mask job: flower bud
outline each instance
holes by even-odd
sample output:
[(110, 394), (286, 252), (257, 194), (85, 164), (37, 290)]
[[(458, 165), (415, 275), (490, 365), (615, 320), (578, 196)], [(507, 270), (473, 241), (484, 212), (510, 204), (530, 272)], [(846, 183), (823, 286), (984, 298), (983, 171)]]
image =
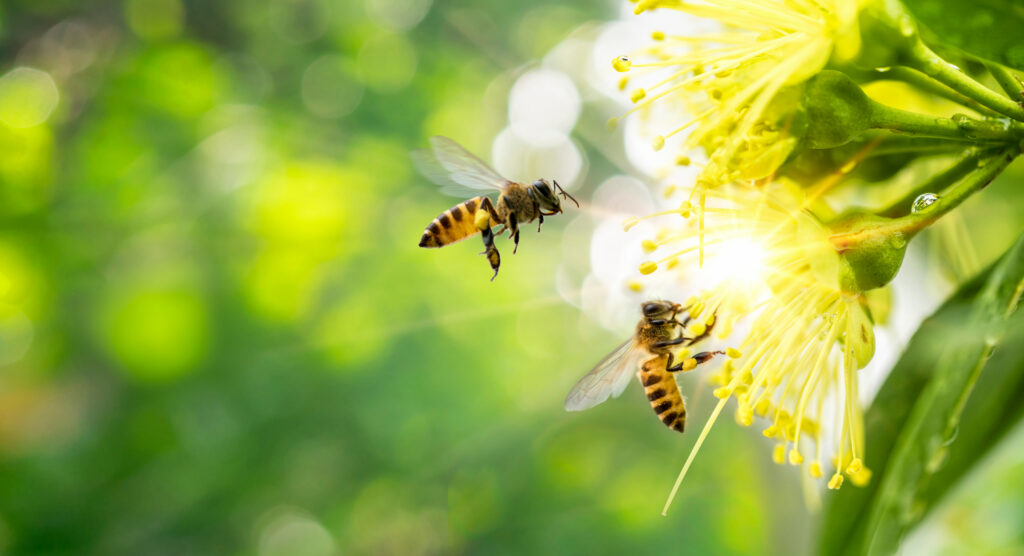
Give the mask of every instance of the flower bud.
[(901, 267), (909, 237), (905, 232), (889, 225), (891, 219), (868, 213), (855, 213), (842, 217), (829, 226), (834, 234), (831, 238), (833, 246), (840, 254), (840, 286), (845, 292), (858, 293), (884, 286), (893, 279)]
[(807, 146), (814, 149), (826, 149), (840, 146), (850, 141), (871, 127), (873, 104), (859, 86), (843, 73), (831, 70), (824, 70), (809, 80), (804, 91), (803, 102), (808, 118), (808, 125), (805, 137)]

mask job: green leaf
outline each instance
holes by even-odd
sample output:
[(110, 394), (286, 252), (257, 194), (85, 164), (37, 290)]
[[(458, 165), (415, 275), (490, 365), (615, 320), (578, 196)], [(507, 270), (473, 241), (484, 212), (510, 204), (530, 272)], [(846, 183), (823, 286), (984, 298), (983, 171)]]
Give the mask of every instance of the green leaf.
[(1024, 35), (1021, 31), (1024, 27), (1024, 4), (1015, 0), (976, 0), (968, 2), (961, 0), (904, 0), (904, 4), (915, 17), (941, 44), (953, 46), (975, 56), (1000, 63), (1019, 70), (1024, 69)]
[(920, 326), (865, 416), (866, 439), (865, 462), (874, 475), (870, 484), (863, 488), (844, 488), (831, 497), (820, 537), (820, 553), (827, 554), (895, 553), (901, 537), (922, 519), (942, 497), (1024, 414), (1020, 400), (1024, 392), (1024, 350), (1014, 349), (1024, 341), (1024, 311), (1017, 311), (1024, 285), (1024, 236), (1020, 237), (997, 264), (966, 285)]

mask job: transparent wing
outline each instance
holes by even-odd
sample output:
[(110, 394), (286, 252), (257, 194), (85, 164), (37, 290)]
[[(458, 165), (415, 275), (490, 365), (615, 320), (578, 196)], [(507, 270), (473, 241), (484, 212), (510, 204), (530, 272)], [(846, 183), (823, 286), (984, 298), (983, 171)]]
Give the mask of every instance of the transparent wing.
[(417, 169), (430, 180), (444, 187), (444, 192), (463, 194), (466, 187), (470, 190), (504, 190), (509, 181), (501, 176), (484, 162), (449, 138), (441, 136), (435, 136), (430, 139), (433, 148), (432, 152), (422, 150), (414, 151), (412, 157)]
[(610, 397), (618, 397), (624, 390), (637, 370), (639, 362), (643, 354), (633, 346), (633, 340), (629, 339), (603, 359), (586, 375), (575, 384), (565, 400), (565, 410), (570, 411), (578, 411), (587, 409), (601, 403)]

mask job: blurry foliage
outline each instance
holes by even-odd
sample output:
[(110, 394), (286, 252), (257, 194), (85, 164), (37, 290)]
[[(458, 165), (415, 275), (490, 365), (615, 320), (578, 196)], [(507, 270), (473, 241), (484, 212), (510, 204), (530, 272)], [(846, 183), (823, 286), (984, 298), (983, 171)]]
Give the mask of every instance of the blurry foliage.
[[(744, 553), (799, 546), (801, 534), (776, 535), (783, 520), (800, 512), (798, 500), (776, 515), (767, 503), (794, 480), (780, 470), (749, 466), (758, 441), (725, 426), (693, 471), (708, 478), (685, 496), (685, 519), (659, 520), (656, 511), (688, 444), (656, 424), (638, 389), (582, 421), (563, 414), (560, 401), (570, 383), (618, 340), (599, 332), (553, 294), (550, 275), (562, 252), (558, 218), (508, 262), (493, 285), (475, 244), (427, 254), (415, 246), (423, 227), (452, 201), (413, 173), (406, 154), (432, 133), (449, 134), (484, 155), (503, 122), (510, 71), (545, 52), (586, 19), (608, 16), (589, 2), (446, 3), (421, 0), (211, 2), (162, 0), (15, 2), (0, 6), (1, 73), (23, 66), (41, 70), (11, 87), (0, 84), (0, 316), (0, 550), (12, 553), (248, 553), (275, 554), (487, 552), (652, 552), (679, 545), (700, 552)], [(38, 96), (48, 85), (38, 75), (49, 76), (59, 94), (55, 107)]]

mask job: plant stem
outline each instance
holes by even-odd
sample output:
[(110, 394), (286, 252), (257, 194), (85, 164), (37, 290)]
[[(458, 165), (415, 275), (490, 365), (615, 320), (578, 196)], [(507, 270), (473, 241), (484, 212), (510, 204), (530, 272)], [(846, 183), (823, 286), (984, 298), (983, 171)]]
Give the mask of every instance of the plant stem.
[(982, 85), (961, 71), (955, 66), (945, 61), (919, 41), (908, 52), (907, 65), (942, 83), (985, 106), (999, 113), (1019, 121), (1024, 121), (1024, 107)]
[(1024, 101), (1024, 86), (1016, 76), (1009, 70), (1003, 66), (998, 64), (985, 62), (985, 65), (991, 74), (1010, 98), (1018, 102)]
[(938, 137), (976, 142), (980, 140), (1005, 141), (1014, 141), (1024, 138), (1024, 126), (1018, 125), (1006, 126), (972, 118), (962, 115), (955, 116), (956, 120), (926, 115), (890, 107), (872, 100), (872, 110), (870, 126), (877, 129), (886, 129), (900, 133), (922, 136)]
[(938, 200), (924, 210), (901, 217), (874, 224), (849, 232), (831, 236), (830, 241), (838, 251), (844, 251), (881, 235), (888, 236), (902, 235), (908, 240), (921, 230), (929, 226), (946, 214), (957, 207), (973, 194), (983, 189), (1003, 171), (1021, 153), (1021, 146), (1016, 144), (999, 152), (993, 157), (980, 159), (977, 169), (961, 181), (946, 188), (941, 194)]
[(880, 76), (888, 76), (892, 79), (898, 80), (919, 89), (936, 95), (961, 105), (983, 115), (990, 115), (1001, 116), (1001, 114), (960, 93), (946, 85), (937, 81), (910, 67), (894, 67)]
[(906, 214), (915, 198), (924, 193), (942, 191), (974, 170), (978, 168), (979, 161), (993, 156), (993, 151), (974, 148), (966, 150), (954, 165), (942, 172), (933, 176), (878, 213), (882, 217), (894, 218)]

